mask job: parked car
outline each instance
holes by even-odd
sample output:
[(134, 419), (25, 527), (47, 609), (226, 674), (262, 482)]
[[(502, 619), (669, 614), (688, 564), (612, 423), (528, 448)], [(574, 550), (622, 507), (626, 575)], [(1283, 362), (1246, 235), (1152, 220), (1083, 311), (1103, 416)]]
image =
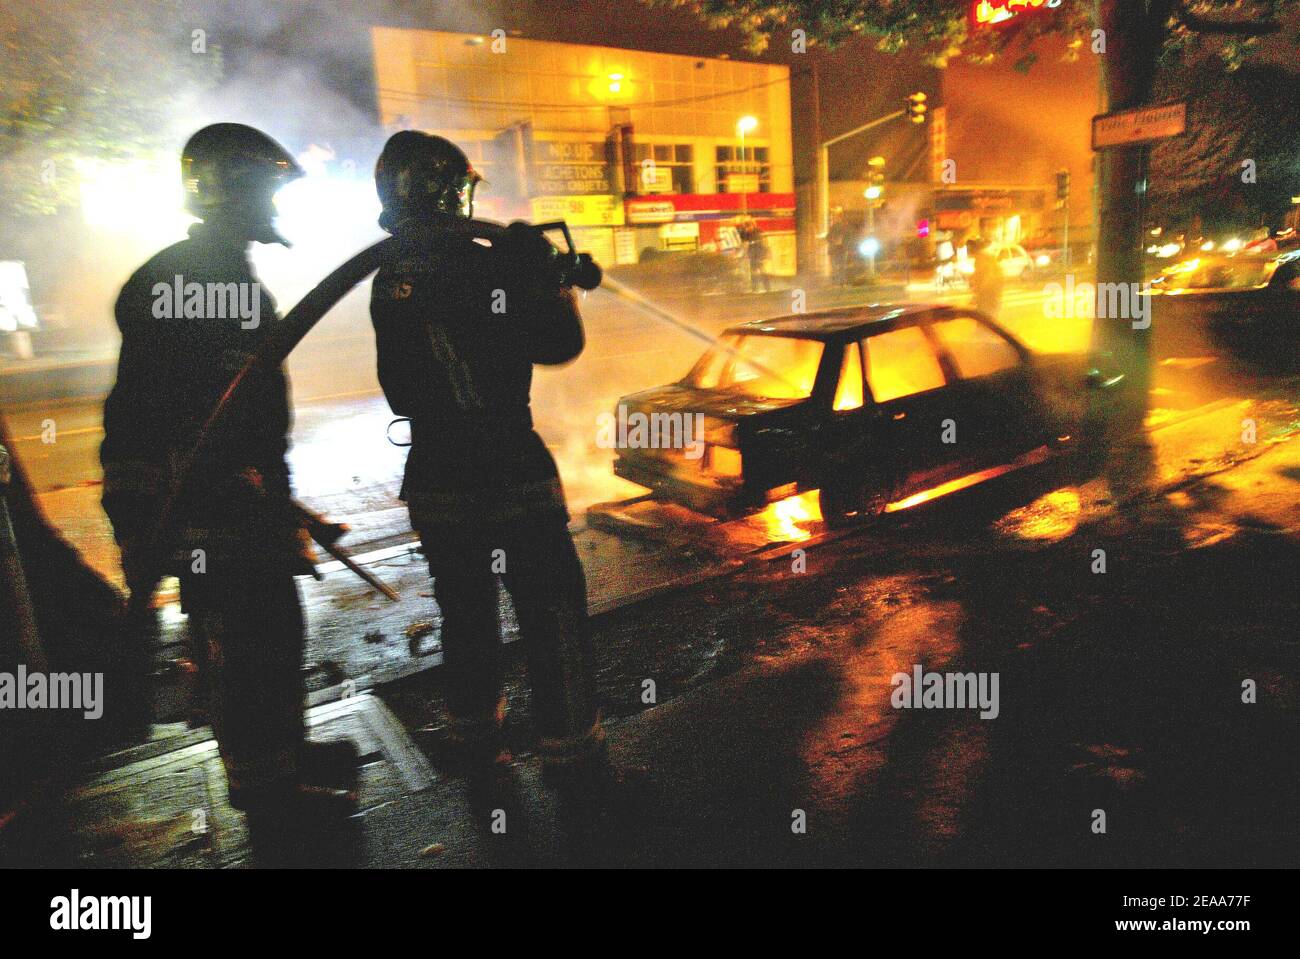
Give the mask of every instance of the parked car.
[(1047, 369), (1017, 340), (982, 313), (946, 305), (851, 308), (751, 322), (730, 328), (681, 381), (620, 399), (621, 417), (693, 417), (703, 447), (618, 448), (614, 473), (654, 491), (662, 498), (720, 517), (741, 515), (796, 493), (819, 489), (823, 517), (832, 526), (879, 513), (891, 502), (937, 488), (1059, 441), (1062, 430), (1040, 395)]
[(13, 333), (23, 331), (34, 331), (40, 328), (36, 312), (32, 304), (26, 270), (23, 261), (0, 260), (0, 332)]
[(1293, 249), (1282, 253), (1201, 254), (1165, 268), (1152, 282), (1156, 355), (1197, 356), (1225, 350), (1248, 366), (1272, 372), (1293, 372), (1300, 369), (1300, 250)]
[(1017, 244), (992, 244), (989, 251), (994, 255), (1005, 278), (1010, 279), (1026, 278), (1034, 270), (1034, 261), (1023, 247)]

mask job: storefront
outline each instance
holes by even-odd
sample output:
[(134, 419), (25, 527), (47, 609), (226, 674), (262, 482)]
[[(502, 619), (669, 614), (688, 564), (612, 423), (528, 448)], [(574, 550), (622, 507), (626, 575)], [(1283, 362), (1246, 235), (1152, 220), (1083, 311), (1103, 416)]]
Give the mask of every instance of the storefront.
[(769, 248), (768, 272), (790, 276), (796, 271), (789, 67), (493, 36), (376, 27), (372, 33), (381, 120), (388, 130), (416, 128), (445, 135), (462, 146), (485, 178), (475, 213), (489, 219), (567, 220), (579, 246), (608, 265), (635, 263), (647, 248), (662, 252), (723, 249), (736, 245), (736, 227), (743, 216), (753, 217)]
[(625, 249), (617, 262), (631, 262), (625, 257), (634, 250), (638, 257), (647, 249), (670, 251), (731, 250), (740, 246), (736, 222), (743, 216), (752, 217), (765, 238), (769, 251), (768, 272), (775, 275), (793, 275), (795, 271), (795, 194), (756, 193), (743, 195), (736, 193), (705, 195), (693, 194), (635, 198), (625, 200), (626, 226), (620, 232)]
[(940, 239), (951, 239), (958, 247), (969, 238), (977, 236), (994, 243), (1022, 244), (1041, 233), (1045, 227), (1044, 216), (1047, 206), (1045, 188), (978, 186), (935, 188), (932, 201), (931, 230), (943, 235)]

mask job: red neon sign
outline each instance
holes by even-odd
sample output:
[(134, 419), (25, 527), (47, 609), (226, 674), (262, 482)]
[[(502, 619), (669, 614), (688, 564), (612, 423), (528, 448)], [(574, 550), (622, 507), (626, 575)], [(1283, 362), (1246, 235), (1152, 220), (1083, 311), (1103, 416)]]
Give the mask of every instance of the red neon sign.
[(978, 25), (995, 25), (1011, 19), (1021, 12), (1029, 10), (1036, 10), (1044, 7), (1053, 8), (1060, 6), (1061, 0), (982, 0), (973, 7), (973, 20)]

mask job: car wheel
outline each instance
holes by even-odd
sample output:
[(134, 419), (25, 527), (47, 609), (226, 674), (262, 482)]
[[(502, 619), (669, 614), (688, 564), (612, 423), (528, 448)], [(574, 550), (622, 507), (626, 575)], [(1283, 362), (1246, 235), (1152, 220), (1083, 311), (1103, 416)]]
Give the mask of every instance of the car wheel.
[(872, 520), (883, 512), (888, 500), (886, 496), (877, 489), (864, 485), (853, 486), (829, 479), (819, 490), (819, 503), (824, 523), (831, 529), (841, 529)]

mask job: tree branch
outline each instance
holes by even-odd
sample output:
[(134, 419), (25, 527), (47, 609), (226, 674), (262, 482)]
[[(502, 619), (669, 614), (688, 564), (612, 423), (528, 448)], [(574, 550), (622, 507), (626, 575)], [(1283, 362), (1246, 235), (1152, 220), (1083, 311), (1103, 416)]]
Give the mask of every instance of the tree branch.
[(1217, 35), (1249, 36), (1263, 36), (1278, 32), (1282, 25), (1276, 21), (1221, 21), (1203, 17), (1190, 11), (1185, 0), (1178, 2), (1178, 18), (1187, 28), (1195, 32)]

